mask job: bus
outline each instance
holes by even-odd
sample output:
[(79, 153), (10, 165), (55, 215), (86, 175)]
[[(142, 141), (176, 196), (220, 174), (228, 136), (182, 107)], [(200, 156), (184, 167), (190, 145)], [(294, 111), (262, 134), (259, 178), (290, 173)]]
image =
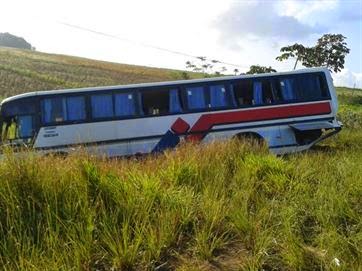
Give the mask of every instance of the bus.
[(80, 146), (84, 146), (86, 150), (97, 155), (105, 155), (109, 157), (151, 153), (175, 147), (184, 141), (198, 141), (207, 142), (232, 138), (251, 137), (265, 142), (270, 150), (276, 154), (284, 154), (306, 150), (322, 140), (340, 131), (342, 126), (336, 117), (338, 107), (336, 94), (330, 73), (326, 68), (312, 68), (288, 72), (234, 76), (200, 79), (101, 87), (32, 92), (7, 98), (1, 102), (1, 123), (2, 145), (23, 146), (45, 153), (52, 152), (66, 154)]

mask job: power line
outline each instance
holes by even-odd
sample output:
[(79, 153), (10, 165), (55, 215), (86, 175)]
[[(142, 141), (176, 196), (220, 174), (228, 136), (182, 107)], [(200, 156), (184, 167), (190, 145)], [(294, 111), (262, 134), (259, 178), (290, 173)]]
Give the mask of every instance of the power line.
[[(161, 47), (146, 43), (129, 39), (118, 36), (111, 34), (95, 30), (81, 26), (68, 23), (59, 21), (56, 22), (60, 24), (71, 28), (72, 28), (91, 33), (111, 38), (130, 43), (136, 44), (143, 47), (146, 47), (162, 51), (187, 57), (192, 58), (199, 59), (199, 60), (203, 58), (204, 60), (209, 58), (197, 56), (189, 54), (183, 52)], [(245, 66), (243, 66), (232, 63), (221, 61), (215, 60), (211, 60), (215, 63), (218, 63), (234, 67), (243, 68), (248, 68)]]

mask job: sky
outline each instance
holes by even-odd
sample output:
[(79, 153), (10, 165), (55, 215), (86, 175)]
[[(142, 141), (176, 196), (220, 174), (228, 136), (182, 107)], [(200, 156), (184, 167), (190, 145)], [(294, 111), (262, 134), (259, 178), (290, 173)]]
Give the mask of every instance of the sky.
[[(274, 60), (280, 53), (281, 47), (297, 43), (301, 43), (307, 46), (314, 46), (318, 38), (327, 33), (343, 34), (351, 51), (346, 58), (345, 69), (333, 76), (336, 86), (362, 87), (362, 0), (322, 0), (318, 1), (298, 0), (266, 0), (262, 1), (234, 0), (176, 0), (151, 0), (104, 0), (100, 1), (86, 0), (0, 0), (1, 5), (0, 16), (0, 32), (6, 32), (23, 37), (40, 51), (50, 53), (64, 54), (114, 62), (166, 68), (185, 69), (185, 61), (195, 61), (194, 56), (206, 56), (209, 61), (213, 59), (234, 65), (218, 64), (227, 67), (230, 74), (236, 68), (241, 72), (247, 71), (250, 65), (271, 66), (279, 71), (293, 70), (294, 60), (281, 62)], [(297, 68), (303, 68), (300, 64)]]

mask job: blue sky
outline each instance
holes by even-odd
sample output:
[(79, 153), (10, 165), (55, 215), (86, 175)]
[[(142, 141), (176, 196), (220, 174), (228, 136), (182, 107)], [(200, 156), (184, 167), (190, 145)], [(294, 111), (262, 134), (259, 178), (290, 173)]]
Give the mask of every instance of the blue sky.
[[(186, 61), (193, 58), (156, 49), (158, 47), (195, 56), (206, 56), (211, 59), (237, 64), (240, 71), (246, 71), (251, 64), (272, 66), (280, 71), (293, 69), (293, 61), (279, 62), (275, 60), (282, 46), (298, 43), (311, 46), (315, 44), (318, 38), (326, 33), (340, 33), (347, 37), (347, 42), (351, 52), (346, 59), (345, 69), (341, 73), (334, 75), (335, 83), (341, 85), (362, 87), (362, 0), (343, 0), (309, 1), (305, 0), (245, 1), (180, 0), (176, 1), (156, 0), (151, 1), (131, 0), (120, 1), (114, 0), (77, 0), (55, 0), (51, 1), (41, 0), (14, 0), (1, 3), (0, 32), (8, 32), (24, 37), (40, 51), (73, 55), (115, 62), (160, 67), (184, 69)], [(67, 26), (59, 22), (76, 25), (113, 35), (118, 38), (107, 37)], [(236, 67), (227, 66), (230, 72)]]

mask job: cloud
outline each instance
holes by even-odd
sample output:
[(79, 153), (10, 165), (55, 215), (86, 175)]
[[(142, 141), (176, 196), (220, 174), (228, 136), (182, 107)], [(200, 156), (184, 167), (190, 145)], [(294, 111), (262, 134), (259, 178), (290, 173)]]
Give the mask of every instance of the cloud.
[(269, 2), (236, 2), (232, 3), (229, 9), (225, 12), (216, 20), (215, 25), (221, 33), (223, 39), (232, 42), (245, 38), (255, 37), (260, 38), (266, 38), (290, 40), (302, 39), (316, 33), (322, 33), (327, 29), (320, 25), (310, 25), (302, 22), (295, 17), (286, 15), (281, 15), (284, 10), (278, 10), (283, 6), (276, 2)]
[(277, 1), (276, 4), (281, 15), (291, 16), (297, 18), (300, 22), (312, 24), (317, 21), (324, 21), (324, 18), (329, 17), (328, 15), (339, 9), (339, 0), (321, 0), (317, 1), (299, 0), (289, 0), (287, 1)]
[(335, 74), (332, 74), (335, 86), (341, 86), (354, 88), (354, 87), (358, 88), (362, 88), (362, 73), (359, 73), (351, 72), (348, 68), (344, 69), (339, 73)]

